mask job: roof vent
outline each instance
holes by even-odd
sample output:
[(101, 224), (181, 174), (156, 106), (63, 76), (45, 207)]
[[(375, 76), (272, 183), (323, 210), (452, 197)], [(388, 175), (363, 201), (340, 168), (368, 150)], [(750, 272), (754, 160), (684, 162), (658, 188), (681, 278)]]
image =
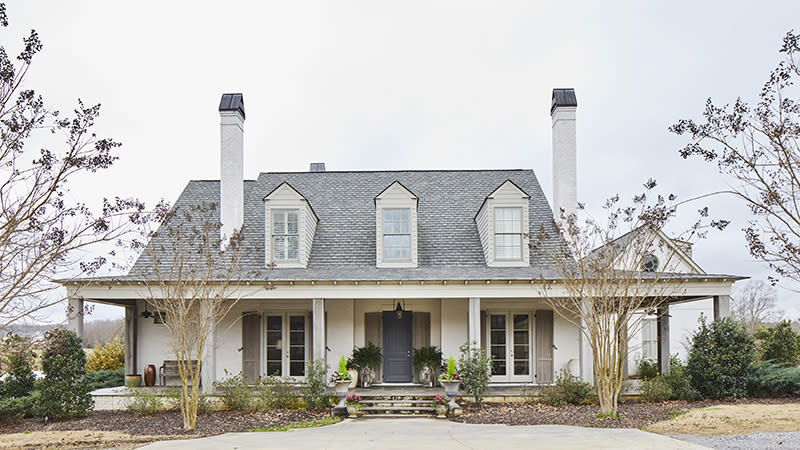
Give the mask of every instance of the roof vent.
[(326, 170), (325, 163), (323, 162), (318, 162), (316, 163), (310, 163), (310, 172), (325, 172)]

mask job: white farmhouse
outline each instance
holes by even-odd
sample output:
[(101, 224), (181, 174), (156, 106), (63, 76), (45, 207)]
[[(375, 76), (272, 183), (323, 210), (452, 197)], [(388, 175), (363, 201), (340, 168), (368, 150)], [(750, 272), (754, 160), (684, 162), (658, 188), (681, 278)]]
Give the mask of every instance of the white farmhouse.
[[(249, 377), (276, 373), (303, 381), (307, 361), (323, 359), (334, 368), (340, 357), (371, 341), (383, 349), (384, 362), (377, 383), (415, 383), (411, 360), (412, 349), (432, 345), (457, 358), (459, 347), (469, 340), (486, 349), (493, 358), (492, 379), (493, 384), (549, 384), (562, 368), (588, 381), (593, 380), (591, 358), (580, 329), (555, 314), (542, 296), (542, 283), (547, 283), (554, 295), (564, 291), (550, 255), (540, 249), (558, 242), (552, 211), (576, 209), (576, 98), (573, 89), (553, 90), (553, 204), (549, 203), (533, 170), (326, 171), (323, 164), (312, 164), (309, 172), (265, 172), (253, 180), (243, 180), (245, 113), (242, 94), (223, 94), (219, 109), (221, 120), (221, 180), (189, 182), (175, 205), (188, 206), (196, 202), (219, 202), (219, 219), (225, 236), (240, 228), (249, 252), (244, 268), (261, 269), (265, 274), (240, 285), (242, 300), (214, 332), (201, 369), (204, 388), (228, 374), (242, 372)], [(123, 277), (65, 281), (73, 310), (81, 310), (84, 300), (126, 307), (126, 373), (142, 373), (145, 366), (173, 358), (166, 329), (146, 310), (147, 291), (136, 282), (150, 279), (145, 253), (127, 275)], [(660, 235), (678, 256), (671, 282), (676, 284), (674, 304), (713, 298), (716, 316), (727, 315), (730, 287), (739, 277), (705, 273), (691, 258), (691, 247)], [(646, 356), (666, 361), (670, 353), (669, 312), (666, 307), (637, 340)], [(534, 230), (547, 236), (542, 247), (528, 245), (529, 237)], [(70, 327), (81, 333), (82, 316), (70, 318)], [(655, 254), (652, 269), (659, 270), (657, 261), (670, 258)]]

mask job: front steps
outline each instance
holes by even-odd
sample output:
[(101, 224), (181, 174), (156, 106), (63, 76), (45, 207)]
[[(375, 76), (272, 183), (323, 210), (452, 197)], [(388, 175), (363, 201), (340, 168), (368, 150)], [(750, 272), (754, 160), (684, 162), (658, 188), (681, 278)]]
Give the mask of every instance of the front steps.
[(369, 418), (384, 417), (436, 417), (435, 406), (432, 395), (428, 396), (414, 395), (400, 395), (396, 396), (382, 395), (367, 396), (361, 395), (361, 402), (362, 406), (359, 417)]

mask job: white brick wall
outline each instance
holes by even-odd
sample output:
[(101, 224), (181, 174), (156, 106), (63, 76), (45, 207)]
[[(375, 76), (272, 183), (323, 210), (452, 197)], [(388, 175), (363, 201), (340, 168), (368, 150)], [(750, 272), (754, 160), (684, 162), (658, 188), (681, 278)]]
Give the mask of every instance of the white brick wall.
[(230, 237), (235, 229), (240, 229), (243, 223), (243, 172), (244, 168), (243, 155), (243, 133), (244, 119), (238, 111), (220, 111), (221, 120), (220, 127), (221, 146), (220, 202), (219, 206), (221, 227), (221, 237), (223, 241)]
[(559, 106), (555, 108), (552, 114), (553, 187), (553, 201), (552, 205), (555, 219), (560, 219), (560, 210), (563, 209), (567, 215), (575, 212), (577, 205), (576, 150), (576, 107)]

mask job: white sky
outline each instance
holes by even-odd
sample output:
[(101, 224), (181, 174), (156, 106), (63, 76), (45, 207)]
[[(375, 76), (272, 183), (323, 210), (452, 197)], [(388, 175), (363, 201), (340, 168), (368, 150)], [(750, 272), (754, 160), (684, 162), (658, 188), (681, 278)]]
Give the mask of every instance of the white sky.
[[(637, 192), (648, 177), (656, 178), (664, 190), (685, 198), (723, 188), (726, 182), (712, 166), (680, 159), (677, 151), (687, 141), (666, 131), (679, 118), (698, 117), (708, 96), (719, 102), (753, 98), (777, 61), (781, 37), (799, 22), (800, 1), (770, 2), (768, 7), (752, 2), (616, 2), (613, 8), (602, 2), (419, 1), (391, 2), (199, 2), (17, 1), (7, 4), (11, 27), (0, 31), (0, 41), (12, 48), (34, 27), (45, 44), (30, 73), (27, 86), (41, 91), (50, 104), (69, 111), (78, 99), (104, 105), (97, 132), (123, 142), (121, 160), (110, 171), (72, 187), (73, 196), (85, 201), (113, 195), (135, 195), (151, 204), (163, 197), (173, 202), (189, 179), (219, 179), (219, 98), (222, 92), (244, 92), (247, 117), (245, 128), (245, 176), (250, 180), (262, 171), (305, 171), (311, 161), (325, 161), (329, 170), (509, 168), (533, 168), (548, 196), (551, 192), (550, 97), (553, 87), (575, 87), (578, 100), (578, 199), (591, 206), (616, 193)], [(695, 244), (695, 258), (706, 271), (765, 278), (770, 271), (749, 256), (741, 230), (748, 213), (731, 200), (711, 200), (712, 213), (734, 221), (728, 230)], [(795, 318), (800, 312), (800, 296), (782, 286), (781, 305)], [(95, 318), (121, 315), (118, 309), (97, 308)]]

